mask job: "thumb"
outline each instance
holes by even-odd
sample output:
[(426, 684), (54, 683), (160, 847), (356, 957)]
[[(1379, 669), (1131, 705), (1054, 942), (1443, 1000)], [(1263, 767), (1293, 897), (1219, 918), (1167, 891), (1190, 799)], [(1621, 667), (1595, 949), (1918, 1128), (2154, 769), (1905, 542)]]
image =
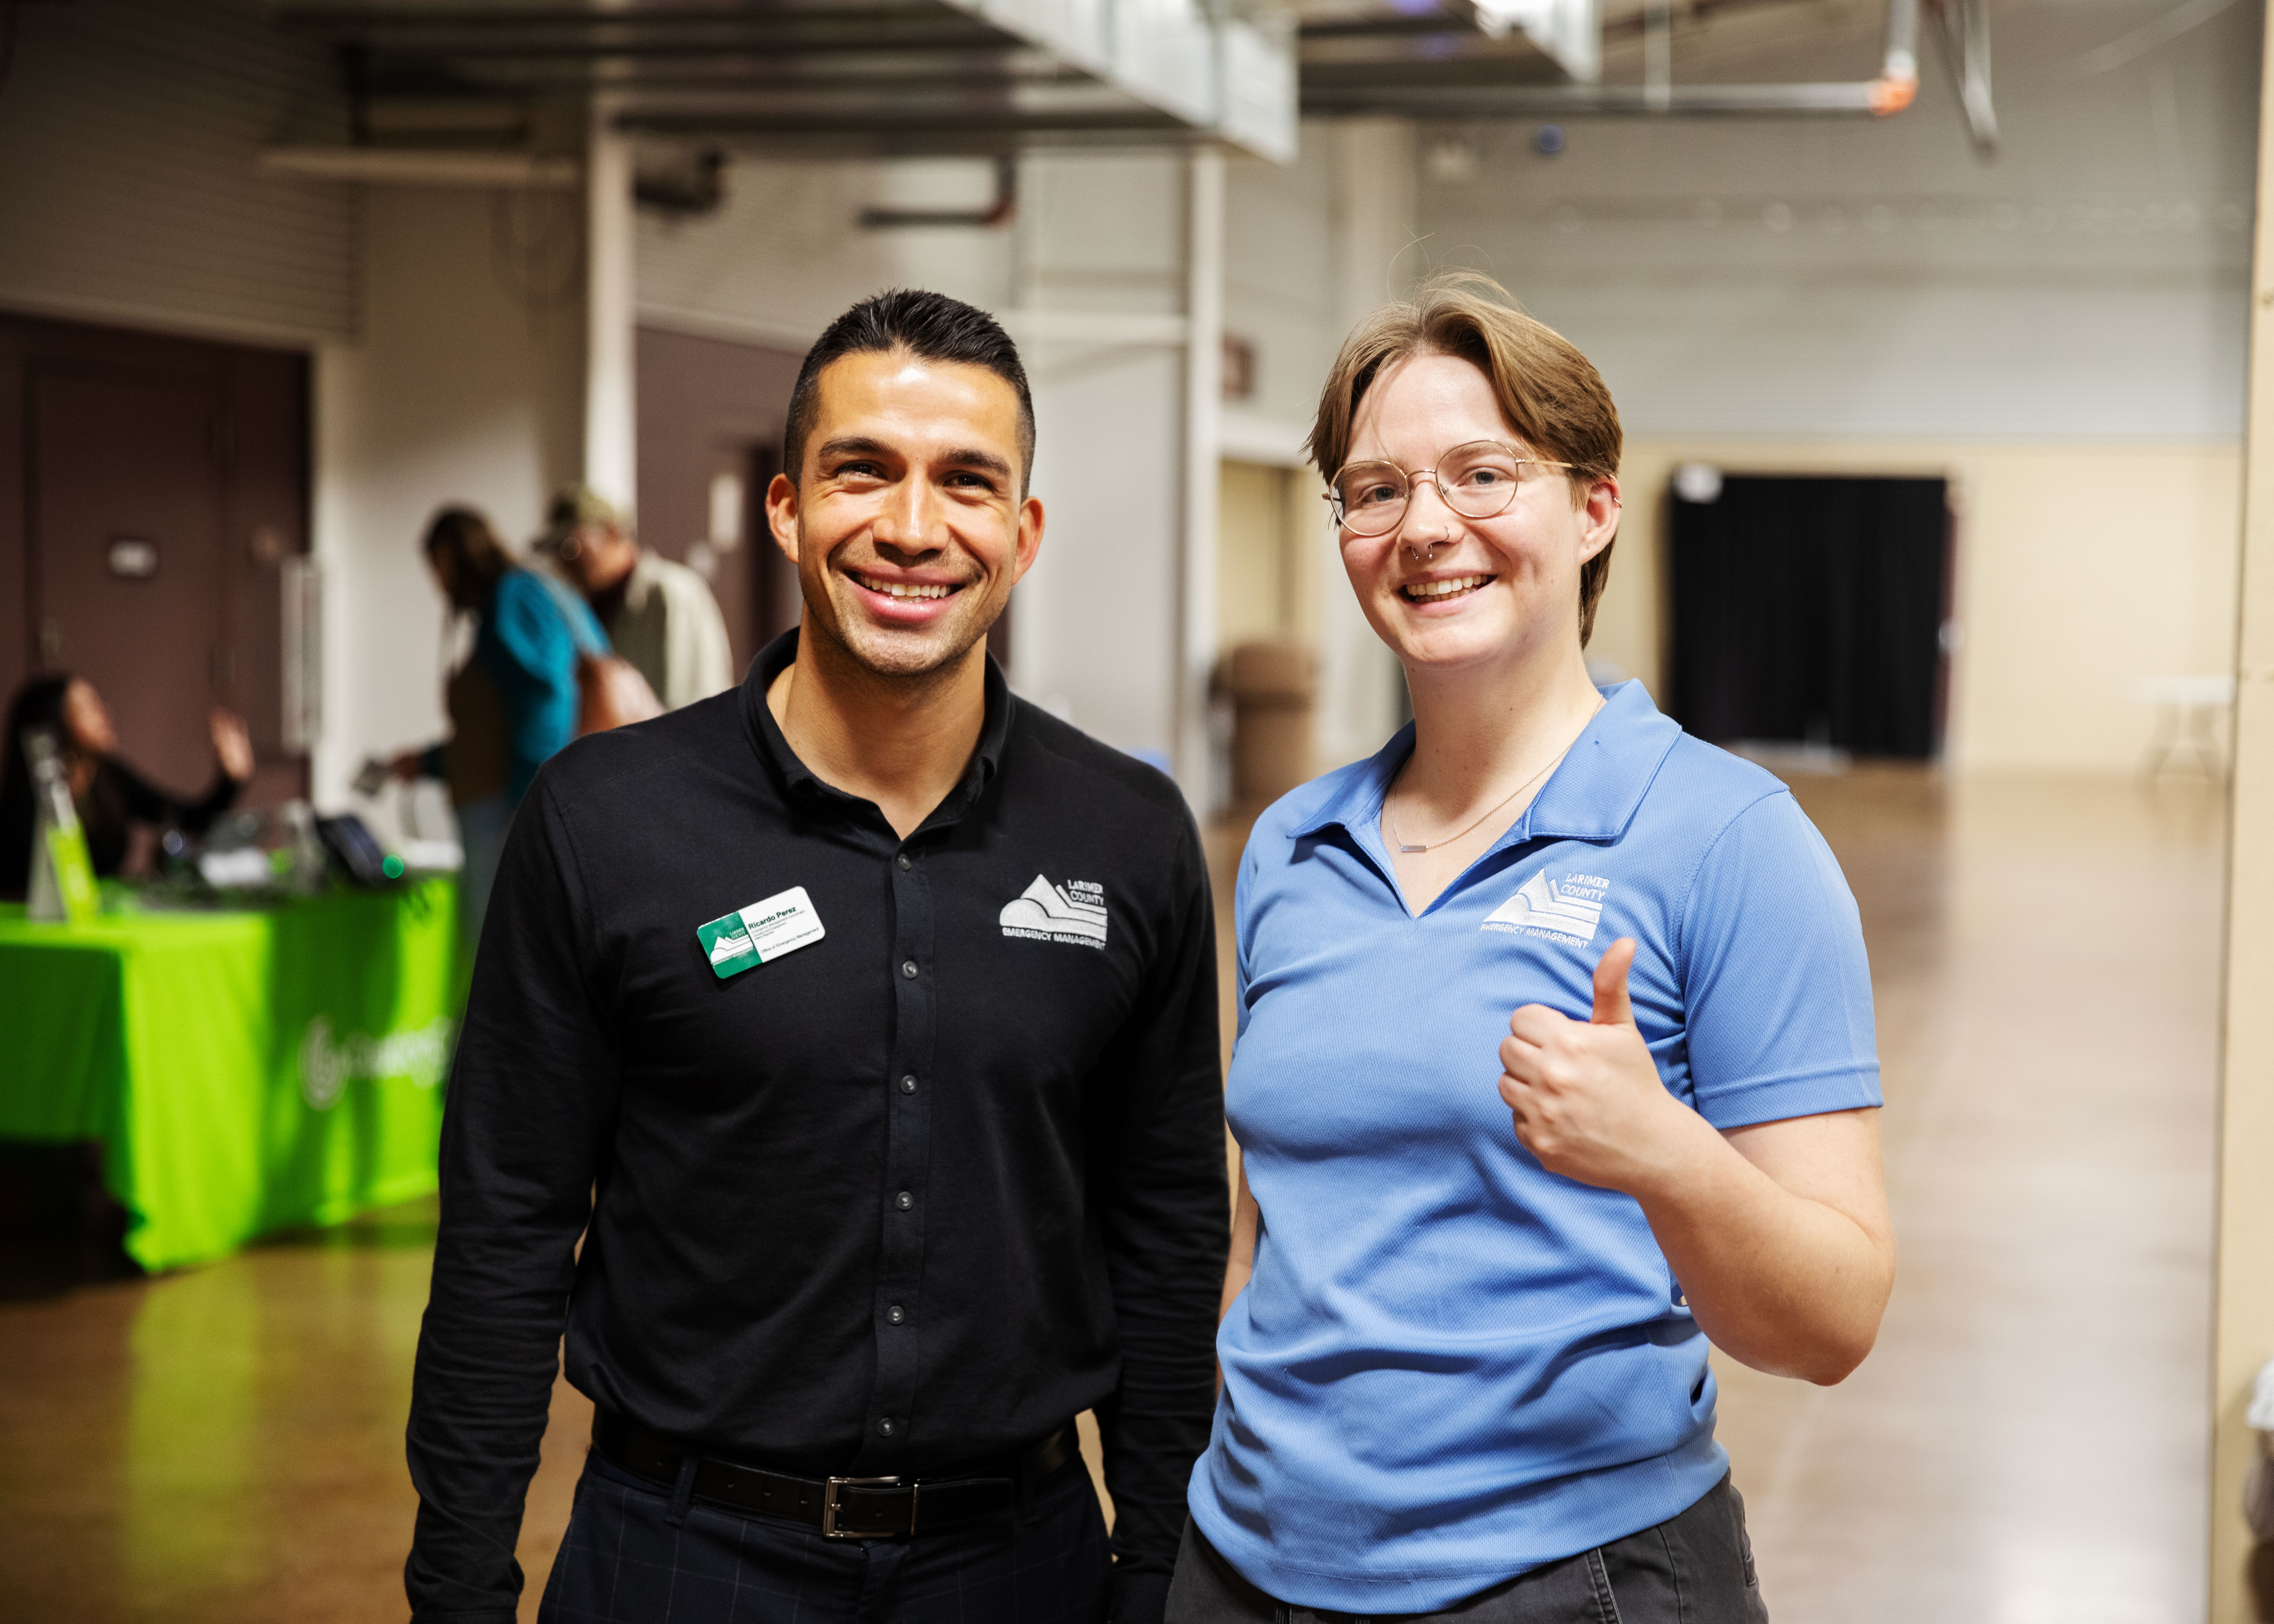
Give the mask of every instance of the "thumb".
[(1593, 1025), (1635, 1025), (1628, 989), (1628, 978), (1638, 947), (1634, 938), (1623, 937), (1616, 940), (1600, 959), (1593, 974)]

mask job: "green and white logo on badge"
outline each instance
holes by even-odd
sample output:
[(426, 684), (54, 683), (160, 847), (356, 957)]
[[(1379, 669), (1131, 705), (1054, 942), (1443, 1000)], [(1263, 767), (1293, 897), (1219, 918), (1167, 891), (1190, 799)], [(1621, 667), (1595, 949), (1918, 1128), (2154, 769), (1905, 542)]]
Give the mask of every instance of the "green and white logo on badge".
[(697, 938), (717, 977), (725, 979), (821, 940), (826, 933), (803, 887), (798, 885), (698, 927)]

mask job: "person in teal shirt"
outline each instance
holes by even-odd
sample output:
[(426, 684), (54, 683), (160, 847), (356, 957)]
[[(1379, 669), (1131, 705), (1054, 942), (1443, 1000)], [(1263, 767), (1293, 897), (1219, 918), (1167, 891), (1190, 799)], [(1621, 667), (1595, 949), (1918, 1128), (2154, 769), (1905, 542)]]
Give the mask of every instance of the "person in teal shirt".
[(445, 741), (398, 755), (389, 765), (397, 778), (439, 778), (449, 784), (466, 860), (460, 878), (461, 921), (469, 944), (476, 938), (511, 817), (544, 762), (576, 737), (579, 717), (578, 658), (608, 652), (608, 639), (584, 601), (559, 583), (516, 561), (485, 515), (469, 507), (450, 507), (438, 514), (425, 530), (422, 552), (437, 584), (454, 609), (478, 618), (472, 654), (449, 679), (445, 695), (452, 732)]

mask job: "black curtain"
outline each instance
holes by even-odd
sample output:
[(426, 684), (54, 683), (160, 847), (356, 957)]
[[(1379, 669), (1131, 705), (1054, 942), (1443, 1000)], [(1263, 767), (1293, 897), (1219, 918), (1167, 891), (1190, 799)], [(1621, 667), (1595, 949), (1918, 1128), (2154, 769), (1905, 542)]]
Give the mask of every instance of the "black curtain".
[(1710, 741), (1787, 741), (1824, 743), (1860, 755), (1927, 758), (1938, 750), (1940, 639), (1949, 533), (1944, 479), (1728, 476), (1713, 502), (1670, 500), (1674, 643), (1672, 710), (1690, 731)]

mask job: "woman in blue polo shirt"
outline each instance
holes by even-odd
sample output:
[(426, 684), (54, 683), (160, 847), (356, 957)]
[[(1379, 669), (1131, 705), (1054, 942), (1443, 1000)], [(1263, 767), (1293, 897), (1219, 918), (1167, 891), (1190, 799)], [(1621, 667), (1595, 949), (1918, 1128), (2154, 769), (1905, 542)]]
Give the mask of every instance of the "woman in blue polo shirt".
[(1766, 1618), (1714, 1416), (1707, 1340), (1749, 1366), (1826, 1384), (1842, 1380), (1873, 1344), (1894, 1256), (1879, 1169), (1877, 1068), (1867, 966), (1853, 899), (1828, 849), (1777, 779), (1681, 732), (1634, 682), (1598, 691), (1582, 658), (1618, 520), (1619, 420), (1599, 374), (1577, 351), (1474, 276), (1443, 280), (1360, 324), (1326, 387), (1310, 447), (1329, 485), (1343, 562), (1366, 615), (1404, 665), (1416, 718), (1375, 756), (1298, 789), (1259, 820), (1240, 868), (1236, 904), (1239, 1033), (1226, 1099), (1244, 1169), (1219, 1351), (1224, 1388), (1168, 1609), (1171, 1624), (1337, 1618), (1459, 1619), (1473, 1624), (1731, 1624)]

